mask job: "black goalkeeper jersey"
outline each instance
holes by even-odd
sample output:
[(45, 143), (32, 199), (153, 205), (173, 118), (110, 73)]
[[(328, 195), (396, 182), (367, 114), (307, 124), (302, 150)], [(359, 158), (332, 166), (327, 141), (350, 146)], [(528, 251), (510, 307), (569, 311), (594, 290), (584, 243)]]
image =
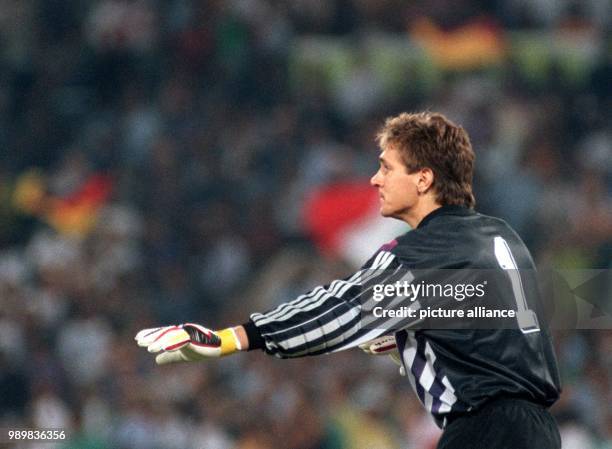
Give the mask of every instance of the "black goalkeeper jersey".
[[(416, 270), (474, 269), (499, 271), (511, 268), (520, 270), (520, 296), (508, 276), (502, 285), (491, 286), (497, 301), (513, 308), (532, 307), (539, 302), (539, 292), (534, 277), (534, 263), (527, 248), (515, 232), (503, 220), (483, 215), (460, 206), (444, 206), (427, 215), (416, 228), (384, 246), (357, 272), (348, 277), (317, 288), (291, 302), (281, 305), (266, 313), (254, 313), (245, 327), (252, 348), (263, 348), (268, 354), (283, 358), (322, 354), (348, 349), (390, 332), (383, 327), (375, 329), (363, 325), (364, 286), (388, 282), (389, 277), (401, 271)], [(394, 332), (406, 373), (419, 399), (440, 426), (444, 426), (445, 418), (454, 414), (469, 412), (495, 397), (519, 397), (550, 407), (558, 398), (560, 391), (559, 376), (550, 336), (544, 327), (524, 316), (515, 329), (429, 329), (422, 327), (412, 327), (410, 321)]]

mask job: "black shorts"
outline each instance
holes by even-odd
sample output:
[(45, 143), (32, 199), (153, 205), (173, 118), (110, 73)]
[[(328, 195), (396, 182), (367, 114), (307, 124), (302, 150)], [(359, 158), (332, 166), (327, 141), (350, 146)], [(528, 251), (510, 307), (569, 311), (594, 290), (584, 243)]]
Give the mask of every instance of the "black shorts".
[(477, 411), (449, 419), (444, 431), (438, 444), (437, 449), (557, 449), (561, 449), (561, 442), (557, 424), (548, 410), (543, 406), (521, 399), (498, 399), (486, 404)]

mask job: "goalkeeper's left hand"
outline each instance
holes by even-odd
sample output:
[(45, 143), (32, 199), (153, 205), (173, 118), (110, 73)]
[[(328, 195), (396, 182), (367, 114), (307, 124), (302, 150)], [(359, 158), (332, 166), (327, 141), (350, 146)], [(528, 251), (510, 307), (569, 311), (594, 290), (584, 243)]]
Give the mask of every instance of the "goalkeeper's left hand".
[(361, 350), (370, 355), (388, 355), (399, 367), (400, 375), (405, 376), (405, 371), (397, 346), (394, 336), (383, 336), (359, 345)]
[(187, 323), (180, 325), (146, 329), (139, 331), (135, 338), (139, 346), (144, 347), (151, 353), (159, 353), (156, 357), (156, 363), (160, 365), (170, 363), (199, 361), (208, 358), (216, 358), (231, 354), (242, 349), (239, 340), (233, 328), (229, 328), (218, 331), (213, 331), (197, 324)]

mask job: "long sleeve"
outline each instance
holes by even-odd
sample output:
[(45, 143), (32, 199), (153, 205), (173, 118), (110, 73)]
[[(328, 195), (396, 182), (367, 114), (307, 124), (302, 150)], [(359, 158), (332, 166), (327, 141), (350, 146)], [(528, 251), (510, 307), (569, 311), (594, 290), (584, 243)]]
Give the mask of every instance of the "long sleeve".
[(354, 274), (342, 280), (336, 280), (325, 286), (320, 286), (290, 302), (282, 304), (266, 313), (253, 313), (250, 318), (264, 341), (266, 352), (280, 358), (297, 357), (327, 353), (348, 349), (386, 333), (384, 328), (374, 329), (363, 325), (362, 316), (363, 305), (371, 301), (373, 286), (387, 282), (401, 273), (401, 264), (394, 254), (388, 251), (380, 250)]

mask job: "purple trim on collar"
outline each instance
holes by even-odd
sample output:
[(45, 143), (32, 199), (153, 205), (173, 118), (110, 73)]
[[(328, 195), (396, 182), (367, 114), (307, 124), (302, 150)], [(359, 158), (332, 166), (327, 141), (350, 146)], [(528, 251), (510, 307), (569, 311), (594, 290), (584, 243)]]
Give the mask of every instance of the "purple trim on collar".
[(393, 240), (381, 246), (380, 250), (385, 251), (389, 251), (393, 249), (398, 243), (396, 239)]

